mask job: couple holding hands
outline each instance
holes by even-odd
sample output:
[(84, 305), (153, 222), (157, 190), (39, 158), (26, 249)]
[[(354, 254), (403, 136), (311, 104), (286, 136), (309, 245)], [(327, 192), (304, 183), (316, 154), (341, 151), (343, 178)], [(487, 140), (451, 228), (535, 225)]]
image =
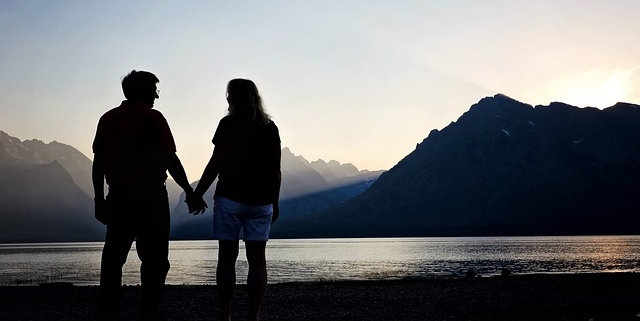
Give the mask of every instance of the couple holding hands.
[[(92, 148), (94, 153), (92, 172), (95, 200), (95, 217), (108, 227), (102, 255), (98, 307), (98, 319), (115, 320), (119, 318), (122, 298), (122, 269), (134, 240), (141, 267), (140, 319), (145, 320), (163, 320), (159, 312), (163, 286), (170, 266), (168, 258), (170, 211), (165, 181), (168, 173), (184, 191), (189, 212), (196, 215), (203, 213), (208, 206), (202, 196), (218, 178), (213, 201), (213, 238), (219, 242), (218, 258), (216, 274), (220, 320), (229, 320), (236, 278), (235, 263), (239, 253), (239, 239), (244, 240), (249, 268), (247, 283), (249, 298), (248, 320), (258, 320), (267, 282), (265, 251), (271, 225), (279, 216), (278, 204), (281, 178), (280, 166), (281, 150), (278, 128), (265, 111), (256, 85), (248, 79), (232, 79), (227, 86), (228, 114), (220, 120), (212, 140), (215, 149), (194, 191), (190, 185), (183, 167), (176, 153), (176, 146), (168, 124), (162, 113), (152, 108), (155, 100), (159, 98), (158, 79), (153, 73), (133, 70), (122, 79), (122, 89), (126, 99), (118, 106), (105, 113), (99, 120)], [(107, 196), (104, 190), (105, 180), (108, 187)]]

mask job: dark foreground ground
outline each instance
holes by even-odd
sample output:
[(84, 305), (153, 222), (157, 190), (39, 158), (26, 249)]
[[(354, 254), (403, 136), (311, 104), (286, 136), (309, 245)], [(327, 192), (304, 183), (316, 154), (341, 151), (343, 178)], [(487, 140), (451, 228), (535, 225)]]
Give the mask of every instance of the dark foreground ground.
[[(262, 320), (364, 320), (368, 321), (383, 320), (577, 320), (589, 321), (614, 320), (629, 320), (640, 321), (640, 273), (609, 273), (603, 274), (543, 275), (513, 276), (507, 278), (487, 277), (472, 279), (431, 279), (427, 280), (295, 283), (269, 285), (262, 313)], [(93, 320), (97, 286), (78, 286), (48, 285), (44, 286), (12, 286), (0, 287), (0, 320)], [(171, 320), (216, 320), (217, 310), (214, 304), (215, 296), (215, 286), (177, 286), (167, 286), (165, 298), (164, 311)], [(136, 320), (139, 286), (125, 287), (125, 301), (123, 320)], [(239, 286), (236, 295), (234, 320), (245, 320), (246, 286)]]

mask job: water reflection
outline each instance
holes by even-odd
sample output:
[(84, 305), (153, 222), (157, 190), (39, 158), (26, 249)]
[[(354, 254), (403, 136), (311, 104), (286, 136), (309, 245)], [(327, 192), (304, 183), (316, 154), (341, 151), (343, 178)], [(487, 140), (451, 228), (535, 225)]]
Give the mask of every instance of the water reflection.
[[(575, 273), (631, 271), (640, 273), (640, 236), (581, 236), (577, 237), (487, 237), (465, 238), (414, 238), (271, 240), (267, 248), (269, 279), (271, 283), (298, 281), (415, 278), (442, 276), (462, 276), (471, 267), (484, 276), (499, 274), (501, 269), (506, 268), (516, 274), (539, 273)], [(48, 243), (44, 244), (0, 244), (0, 284), (38, 284), (43, 282), (64, 281), (85, 285), (98, 283), (102, 243)], [(167, 279), (168, 284), (214, 284), (217, 249), (217, 243), (213, 241), (173, 241), (170, 245), (170, 257), (171, 267)], [(139, 284), (139, 262), (134, 245), (123, 270), (123, 282), (127, 284)], [(238, 282), (244, 282), (248, 269), (242, 244), (238, 264)]]

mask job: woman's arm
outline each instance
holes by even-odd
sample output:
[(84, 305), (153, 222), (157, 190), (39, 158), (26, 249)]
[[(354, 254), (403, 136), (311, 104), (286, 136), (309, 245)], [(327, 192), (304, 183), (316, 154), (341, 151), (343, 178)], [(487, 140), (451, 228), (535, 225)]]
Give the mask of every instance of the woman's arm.
[(211, 157), (209, 161), (204, 170), (195, 190), (195, 194), (196, 193), (201, 196), (205, 194), (205, 193), (215, 180), (219, 173), (221, 168), (222, 159), (225, 149), (223, 144), (215, 146)]

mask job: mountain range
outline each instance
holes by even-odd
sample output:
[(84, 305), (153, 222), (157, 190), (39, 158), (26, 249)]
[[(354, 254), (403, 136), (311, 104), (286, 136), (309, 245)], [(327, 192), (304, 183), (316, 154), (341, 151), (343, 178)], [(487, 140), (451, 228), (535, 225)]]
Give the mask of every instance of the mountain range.
[[(0, 228), (0, 242), (65, 241), (91, 241), (103, 239), (105, 228), (93, 218), (93, 190), (91, 182), (91, 160), (73, 147), (55, 141), (47, 144), (38, 140), (20, 140), (0, 131)], [(285, 221), (295, 218), (302, 218), (342, 202), (366, 190), (383, 171), (359, 170), (351, 164), (342, 164), (334, 160), (327, 162), (320, 160), (309, 162), (304, 157), (294, 155), (287, 147), (282, 152), (282, 172), (281, 207), (284, 214), (281, 220)], [(172, 209), (172, 229), (171, 234), (173, 239), (209, 239), (212, 220), (212, 201), (215, 185), (208, 191), (206, 197), (210, 205), (209, 212), (195, 218), (188, 214), (181, 189), (173, 180), (168, 179), (166, 184)]]
[(0, 131), (0, 241), (5, 242), (45, 242), (56, 241), (99, 240), (103, 238), (105, 227), (93, 218), (93, 205), (90, 173), (91, 161), (75, 148), (55, 141), (48, 144), (38, 140), (28, 140), (23, 142)]
[[(544, 106), (532, 106), (499, 94), (482, 99), (456, 120), (441, 130), (434, 130), (388, 172), (359, 170), (351, 164), (319, 160), (310, 162), (285, 147), (282, 152), (281, 218), (272, 228), (272, 238), (333, 237), (536, 235), (640, 234), (640, 162), (640, 105), (618, 103), (605, 109), (581, 108), (557, 102)], [(90, 159), (71, 146), (56, 142), (46, 144), (38, 140), (22, 141), (0, 131), (0, 242), (102, 240), (105, 229), (93, 217)], [(180, 188), (169, 178), (167, 185), (172, 211), (171, 239), (210, 239), (214, 185), (204, 195), (210, 207), (205, 214), (194, 217), (188, 214)]]
[[(342, 164), (334, 160), (327, 162), (320, 160), (309, 162), (303, 156), (295, 155), (287, 148), (283, 148), (282, 153), (282, 159), (281, 163), (282, 179), (280, 198), (280, 209), (282, 214), (278, 223), (300, 220), (304, 220), (316, 213), (342, 203), (366, 190), (380, 175), (383, 171), (358, 170), (353, 164)], [(211, 237), (213, 197), (215, 190), (215, 181), (204, 197), (210, 206), (204, 214), (197, 216), (190, 215), (184, 202), (184, 194), (180, 195), (180, 199), (172, 213), (171, 237), (178, 239), (207, 239)], [(198, 184), (194, 181), (193, 186)]]
[(433, 236), (536, 235), (632, 234), (640, 233), (640, 106), (621, 102), (604, 109), (580, 108), (557, 102), (544, 106), (532, 106), (499, 94), (479, 101), (457, 120), (440, 131), (434, 130), (408, 155), (378, 179), (368, 190), (345, 203), (303, 221), (293, 222), (273, 232), (280, 237)]

